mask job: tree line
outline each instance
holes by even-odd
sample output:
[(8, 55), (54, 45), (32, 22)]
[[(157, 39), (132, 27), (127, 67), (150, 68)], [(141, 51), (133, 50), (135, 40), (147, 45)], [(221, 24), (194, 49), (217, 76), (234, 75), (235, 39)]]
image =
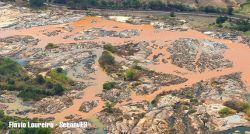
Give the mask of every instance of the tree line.
[[(114, 1), (100, 0), (53, 0), (53, 1), (54, 3), (63, 4), (67, 5), (69, 8), (76, 9), (100, 8), (103, 9), (134, 9), (139, 10), (137, 9), (144, 10), (152, 10), (173, 11), (188, 11), (186, 12), (195, 11), (200, 11), (208, 13), (226, 13), (232, 15), (233, 13), (233, 9), (232, 7), (222, 8), (223, 7), (208, 6), (198, 7), (200, 8), (193, 7), (186, 4), (180, 3), (165, 3), (159, 0), (149, 1), (149, 2), (138, 0), (128, 0), (118, 1), (112, 0)], [(41, 7), (46, 0), (29, 0), (29, 4), (33, 7)], [(52, 1), (52, 0), (49, 0), (49, 2)]]

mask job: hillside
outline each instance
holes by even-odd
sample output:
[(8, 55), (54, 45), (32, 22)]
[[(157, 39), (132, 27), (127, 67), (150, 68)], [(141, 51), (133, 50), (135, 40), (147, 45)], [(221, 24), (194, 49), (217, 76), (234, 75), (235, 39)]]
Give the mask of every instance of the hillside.
[(235, 6), (239, 4), (244, 2), (246, 0), (162, 0), (167, 3), (167, 2), (182, 3), (190, 5), (193, 5), (195, 7), (213, 6), (224, 7), (224, 8), (228, 6)]

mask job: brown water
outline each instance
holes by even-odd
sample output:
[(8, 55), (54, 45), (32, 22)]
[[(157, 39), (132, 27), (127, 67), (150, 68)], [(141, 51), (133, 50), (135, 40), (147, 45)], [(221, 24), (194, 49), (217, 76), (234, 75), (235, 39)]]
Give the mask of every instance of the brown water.
[[(154, 64), (148, 65), (148, 68), (152, 69), (158, 72), (170, 73), (189, 79), (185, 83), (164, 87), (150, 95), (139, 96), (133, 93), (131, 97), (132, 98), (131, 102), (137, 101), (146, 100), (150, 101), (157, 95), (163, 91), (180, 89), (184, 87), (189, 86), (199, 81), (208, 79), (236, 72), (243, 72), (242, 79), (247, 86), (248, 92), (250, 89), (249, 87), (250, 83), (250, 49), (244, 44), (239, 43), (230, 41), (231, 40), (216, 39), (194, 30), (190, 30), (181, 32), (163, 31), (156, 32), (154, 28), (150, 25), (136, 25), (108, 20), (98, 17), (86, 17), (81, 20), (76, 22), (65, 24), (44, 26), (38, 27), (28, 28), (30, 29), (14, 30), (0, 31), (0, 37), (5, 37), (15, 35), (30, 35), (40, 40), (39, 44), (35, 47), (45, 47), (49, 42), (56, 43), (66, 43), (83, 42), (89, 40), (83, 40), (75, 41), (73, 38), (63, 39), (63, 36), (68, 35), (73, 35), (81, 31), (93, 28), (102, 28), (107, 30), (111, 30), (120, 31), (128, 29), (136, 29), (141, 31), (140, 35), (129, 38), (107, 37), (99, 38), (93, 41), (98, 42), (107, 42), (111, 43), (115, 45), (120, 45), (125, 42), (132, 41), (137, 42), (142, 41), (146, 41), (150, 43), (150, 45), (156, 44), (159, 46), (167, 46), (162, 49), (157, 48), (153, 49), (153, 53), (148, 59), (152, 59), (153, 54), (164, 53), (163, 54), (163, 58), (167, 58), (171, 55), (167, 52), (166, 47), (170, 45), (170, 42), (180, 38), (206, 39), (211, 40), (217, 42), (226, 44), (228, 47), (224, 55), (226, 59), (228, 59), (233, 62), (233, 68), (220, 69), (211, 71), (207, 70), (201, 73), (197, 72), (192, 72), (169, 63), (165, 64), (164, 63)], [(87, 118), (93, 115), (102, 110), (104, 103), (100, 98), (95, 96), (96, 94), (101, 92), (102, 88), (102, 84), (109, 79), (105, 72), (104, 73), (100, 67), (98, 67), (96, 74), (92, 76), (97, 79), (94, 81), (95, 85), (91, 86), (84, 90), (84, 96), (80, 100), (78, 99), (74, 100), (74, 104), (70, 107), (57, 114), (49, 114), (43, 115), (39, 114), (35, 115), (30, 115), (30, 117), (55, 117), (57, 121), (63, 121), (65, 116), (72, 114), (77, 114)], [(83, 101), (88, 101), (91, 100), (99, 100), (99, 105), (88, 113), (83, 113), (78, 111), (80, 106)], [(62, 30), (63, 32), (58, 35), (50, 37), (43, 35), (43, 31), (52, 31), (54, 30)], [(67, 25), (74, 27), (74, 29), (72, 32), (64, 31), (63, 27)], [(96, 23), (91, 23), (94, 19)], [(152, 41), (156, 41), (153, 44)], [(128, 103), (125, 102), (121, 104)], [(118, 28), (113, 27), (117, 26)]]

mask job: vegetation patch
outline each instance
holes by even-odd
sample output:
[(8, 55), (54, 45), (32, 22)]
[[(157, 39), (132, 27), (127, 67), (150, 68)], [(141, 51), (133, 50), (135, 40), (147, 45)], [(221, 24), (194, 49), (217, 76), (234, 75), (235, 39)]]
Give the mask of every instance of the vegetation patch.
[(32, 7), (36, 7), (34, 8), (41, 7), (44, 5), (44, 0), (29, 0), (29, 5)]
[(232, 109), (227, 107), (222, 108), (219, 112), (219, 113), (221, 117), (225, 117), (236, 113), (235, 110)]
[(250, 115), (250, 104), (246, 102), (236, 101), (227, 101), (224, 103), (224, 107), (225, 106), (234, 110), (238, 112), (243, 112), (247, 114), (249, 117)]
[(216, 23), (217, 24), (221, 24), (225, 23), (228, 19), (228, 17), (226, 16), (219, 16), (218, 18), (217, 16)]
[(132, 68), (128, 69), (124, 72), (124, 79), (128, 81), (137, 81), (139, 78), (139, 72), (136, 70)]
[(106, 44), (103, 46), (104, 50), (106, 50), (112, 53), (113, 53), (117, 52), (117, 48), (114, 46), (110, 44)]
[(55, 68), (57, 69), (53, 69), (47, 74), (52, 78), (50, 79), (55, 80), (59, 82), (59, 83), (63, 83), (66, 84), (71, 82), (71, 81), (67, 76), (65, 71), (61, 68)]
[(40, 120), (31, 120), (31, 121), (27, 119), (24, 119), (16, 117), (12, 117), (5, 115), (3, 111), (1, 109), (0, 112), (0, 131), (4, 133), (4, 131), (5, 131), (9, 130), (9, 134), (50, 134), (52, 130), (50, 129), (52, 128), (17, 128), (19, 129), (11, 128), (11, 129), (8, 127), (9, 123), (9, 121), (17, 122), (18, 123), (22, 122), (24, 123), (28, 122), (37, 123), (42, 121)]
[(103, 90), (106, 91), (110, 90), (110, 89), (114, 88), (116, 83), (114, 82), (105, 82), (103, 85)]
[(46, 47), (44, 48), (49, 49), (57, 48), (59, 46), (56, 46), (56, 45), (52, 43), (48, 43)]
[(25, 100), (39, 100), (47, 96), (59, 95), (63, 94), (65, 90), (64, 86), (66, 82), (70, 81), (65, 75), (63, 70), (61, 69), (56, 69), (51, 73), (53, 77), (49, 78), (45, 78), (41, 75), (36, 75), (35, 78), (29, 76), (25, 69), (20, 65), (14, 61), (8, 58), (2, 57), (0, 57), (0, 90), (18, 91), (18, 97), (20, 97)]
[(115, 58), (110, 54), (111, 53), (107, 51), (103, 51), (101, 56), (100, 57), (98, 61), (100, 65), (105, 71), (109, 73), (110, 72), (111, 72), (116, 69), (115, 66), (116, 66), (115, 63)]

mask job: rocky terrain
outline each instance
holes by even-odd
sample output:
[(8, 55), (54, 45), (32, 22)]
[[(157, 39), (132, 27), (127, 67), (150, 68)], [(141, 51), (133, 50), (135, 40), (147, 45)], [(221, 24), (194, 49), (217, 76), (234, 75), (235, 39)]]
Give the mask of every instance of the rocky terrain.
[[(65, 133), (108, 133), (113, 134), (122, 133), (135, 134), (143, 133), (147, 134), (184, 133), (211, 133), (235, 131), (247, 131), (250, 126), (250, 104), (249, 100), (250, 66), (249, 62), (250, 50), (244, 37), (240, 38), (240, 34), (236, 31), (232, 33), (225, 31), (196, 31), (191, 27), (190, 18), (180, 17), (134, 16), (130, 17), (122, 16), (109, 16), (100, 14), (100, 16), (88, 16), (90, 12), (72, 10), (64, 8), (57, 10), (50, 8), (43, 10), (36, 10), (4, 4), (0, 8), (0, 108), (6, 115), (26, 119), (39, 119), (51, 122), (77, 122), (84, 121), (88, 122), (87, 128), (61, 128), (57, 126), (50, 131), (56, 134)], [(205, 1), (198, 1), (193, 6), (197, 6)], [(228, 5), (223, 1), (215, 1), (221, 4)], [(231, 4), (236, 4), (241, 1), (232, 1)], [(4, 132), (10, 129), (3, 128)], [(40, 94), (37, 99), (35, 95)], [(5, 74), (5, 70), (10, 71)]]
[(199, 82), (190, 87), (183, 88), (178, 90), (168, 91), (161, 93), (151, 102), (145, 101), (133, 103), (129, 103), (120, 107), (114, 108), (112, 112), (103, 111), (97, 115), (104, 124), (110, 124), (106, 126), (109, 133), (115, 133), (121, 132), (128, 133), (170, 133), (168, 132), (177, 133), (209, 133), (223, 129), (230, 128), (240, 125), (244, 126), (249, 124), (244, 113), (236, 113), (227, 117), (221, 117), (218, 113), (220, 109), (224, 107), (223, 104), (226, 100), (231, 100), (246, 101), (245, 94), (246, 89), (244, 83), (240, 80), (241, 76), (240, 72), (205, 81)]
[(228, 60), (224, 59), (223, 54), (227, 48), (224, 44), (213, 42), (206, 40), (201, 41), (197, 40), (187, 39), (181, 39), (176, 41), (171, 45), (173, 46), (167, 50), (171, 53), (171, 55), (172, 63), (180, 67), (183, 67), (191, 71), (194, 71), (199, 70), (197, 71), (202, 72), (207, 69), (211, 70), (218, 69), (224, 67), (231, 67), (232, 63)]

